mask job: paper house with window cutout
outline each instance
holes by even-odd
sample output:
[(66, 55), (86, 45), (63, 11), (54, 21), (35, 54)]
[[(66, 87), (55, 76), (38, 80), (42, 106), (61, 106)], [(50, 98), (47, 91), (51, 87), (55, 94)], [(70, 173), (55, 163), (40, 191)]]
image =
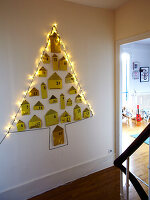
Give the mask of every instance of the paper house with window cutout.
[(69, 90), (69, 94), (76, 94), (77, 92), (77, 91), (74, 87), (73, 85)]
[(75, 99), (75, 102), (78, 103), (82, 103), (82, 97), (78, 94)]
[(31, 89), (29, 93), (29, 95), (30, 97), (35, 96), (39, 96), (39, 90), (34, 87), (34, 88)]
[(51, 104), (59, 102), (58, 101), (58, 99), (53, 95), (52, 95), (49, 100), (50, 105)]
[(42, 122), (40, 118), (35, 115), (30, 119), (29, 123), (29, 127), (30, 129), (35, 128), (41, 128)]
[(64, 94), (61, 94), (60, 97), (60, 105), (61, 109), (65, 109), (65, 99)]
[(53, 131), (53, 142), (54, 146), (61, 145), (59, 144), (64, 144), (64, 129), (61, 127), (57, 125)]
[(28, 102), (25, 100), (24, 100), (21, 105), (21, 114), (24, 115), (29, 115), (30, 113), (30, 106), (29, 102)]
[(58, 114), (55, 110), (50, 109), (46, 114), (45, 116), (45, 120), (46, 126), (49, 126), (54, 125), (59, 123)]
[(90, 110), (87, 108), (85, 108), (83, 112), (83, 118), (89, 118), (90, 116)]
[(60, 119), (62, 124), (63, 123), (71, 122), (71, 116), (65, 111), (61, 116)]
[(74, 82), (74, 78), (72, 74), (68, 73), (65, 78), (65, 83), (73, 83)]
[(51, 41), (50, 45), (51, 43), (50, 48), (52, 53), (60, 53), (61, 51), (60, 42), (60, 38), (56, 32), (55, 32), (51, 35), (50, 36), (50, 43)]
[(45, 64), (50, 63), (50, 57), (47, 53), (43, 53), (45, 54), (42, 56), (42, 62)]
[(52, 57), (53, 70), (56, 71), (54, 70), (58, 70), (58, 57), (55, 53)]
[(74, 120), (77, 121), (82, 119), (81, 113), (81, 109), (77, 104), (74, 108)]
[(59, 61), (59, 70), (66, 71), (67, 71), (67, 62), (65, 58), (66, 57), (62, 57)]
[(44, 110), (44, 105), (39, 101), (34, 105), (33, 109), (36, 110)]
[(24, 131), (25, 129), (25, 123), (23, 121), (19, 120), (17, 124), (17, 131)]
[(51, 78), (48, 79), (48, 89), (62, 89), (62, 80), (60, 76), (56, 73), (56, 72), (52, 74), (53, 75), (49, 77)]
[(41, 77), (47, 77), (47, 70), (43, 67), (41, 67), (38, 71), (38, 76)]
[(47, 87), (45, 83), (43, 82), (41, 85), (41, 93), (42, 99), (46, 99), (47, 97)]
[(69, 98), (67, 101), (67, 106), (72, 106), (72, 100)]

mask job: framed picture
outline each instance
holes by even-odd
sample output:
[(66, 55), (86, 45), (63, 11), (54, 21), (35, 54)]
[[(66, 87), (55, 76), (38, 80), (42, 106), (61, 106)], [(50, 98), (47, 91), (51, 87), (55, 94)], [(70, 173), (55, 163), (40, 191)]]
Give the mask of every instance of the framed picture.
[(135, 79), (139, 79), (139, 73), (140, 75), (139, 70), (134, 70), (132, 73), (132, 77), (135, 81)]
[(140, 66), (140, 63), (138, 62), (133, 62), (133, 70), (139, 70)]
[(149, 82), (149, 67), (140, 67), (140, 82)]

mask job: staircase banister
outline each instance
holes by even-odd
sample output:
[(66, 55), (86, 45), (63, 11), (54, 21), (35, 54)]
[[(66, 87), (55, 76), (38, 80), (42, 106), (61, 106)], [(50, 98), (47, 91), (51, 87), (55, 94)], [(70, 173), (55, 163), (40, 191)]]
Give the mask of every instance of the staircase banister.
[(144, 142), (149, 136), (150, 138), (150, 122), (148, 125), (141, 133), (130, 145), (118, 158), (114, 161), (114, 165), (117, 166), (121, 165), (124, 161), (136, 151)]
[[(114, 165), (119, 168), (120, 168), (121, 171), (126, 174), (126, 168), (121, 164), (129, 157), (143, 144), (146, 139), (150, 137), (150, 122), (148, 125), (141, 133), (130, 145), (114, 162)], [(129, 173), (129, 179), (132, 183), (135, 188), (135, 189), (139, 195), (142, 200), (147, 200), (148, 198), (147, 194), (146, 193), (143, 189), (139, 182), (138, 181), (135, 177), (130, 171)]]

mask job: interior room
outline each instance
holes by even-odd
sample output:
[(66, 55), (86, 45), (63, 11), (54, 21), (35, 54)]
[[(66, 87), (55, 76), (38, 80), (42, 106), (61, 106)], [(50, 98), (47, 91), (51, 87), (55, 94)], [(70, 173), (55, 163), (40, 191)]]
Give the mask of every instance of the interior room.
[[(140, 82), (140, 79), (133, 79), (133, 62), (135, 71), (141, 67), (149, 67), (149, 49), (150, 41), (146, 38), (150, 38), (150, 2), (146, 0), (82, 0), (42, 0), (1, 0), (0, 11), (0, 58), (1, 62), (0, 85), (1, 96), (0, 102), (0, 200), (45, 199), (57, 200), (66, 199), (78, 200), (91, 199), (123, 199), (125, 195), (122, 190), (122, 176), (119, 168), (114, 165), (114, 160), (132, 143), (135, 138), (131, 138), (132, 141), (127, 142), (125, 148), (123, 147), (121, 131), (122, 125), (122, 105), (121, 70), (120, 60), (122, 52), (131, 55), (130, 72), (130, 88), (126, 87), (124, 92), (125, 99), (123, 103), (125, 108), (124, 115), (132, 113), (132, 118), (136, 117), (138, 104), (142, 120), (140, 133), (149, 123), (149, 113), (150, 109), (149, 94), (149, 82)], [(129, 196), (133, 199), (140, 199), (131, 183)], [(128, 128), (132, 124), (137, 127), (136, 120), (125, 117), (124, 121)], [(148, 195), (148, 187), (142, 185)], [(140, 42), (132, 43), (140, 40)]]
[[(150, 102), (149, 99), (150, 92), (149, 87), (149, 63), (150, 47), (149, 38), (145, 39), (123, 45), (120, 47), (122, 74), (122, 135), (122, 152), (128, 147), (129, 143), (133, 142), (134, 138), (137, 138), (142, 131), (149, 123)], [(132, 155), (131, 160), (131, 170), (139, 179), (139, 180), (148, 185), (148, 172), (149, 150), (148, 146), (149, 144), (149, 139), (147, 139), (143, 145), (139, 148), (137, 152)], [(147, 69), (146, 70), (143, 75), (143, 69)], [(144, 173), (140, 172), (141, 167)], [(139, 159), (142, 161), (139, 163)]]

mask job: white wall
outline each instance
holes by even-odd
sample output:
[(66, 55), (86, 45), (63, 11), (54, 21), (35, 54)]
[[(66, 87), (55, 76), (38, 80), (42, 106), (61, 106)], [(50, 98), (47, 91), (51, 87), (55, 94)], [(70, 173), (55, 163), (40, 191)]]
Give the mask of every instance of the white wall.
[[(0, 138), (3, 138), (3, 130), (5, 126), (10, 120), (10, 116), (16, 109), (15, 103), (21, 96), (22, 91), (27, 88), (27, 75), (32, 73), (35, 66), (35, 60), (39, 55), (39, 49), (45, 42), (45, 33), (49, 31), (49, 27), (54, 21), (58, 22), (58, 29), (75, 61), (79, 79), (83, 87), (87, 92), (87, 98), (91, 103), (95, 112), (95, 116), (82, 122), (76, 123), (67, 128), (69, 142), (68, 146), (56, 150), (48, 151), (48, 131), (44, 130), (35, 132), (27, 132), (15, 134), (3, 142), (0, 146), (0, 191), (1, 193), (14, 187), (17, 187), (33, 181), (79, 165), (94, 160), (104, 158), (108, 156), (108, 148), (114, 150), (114, 55), (114, 23), (114, 17), (113, 12), (109, 10), (92, 8), (61, 1), (45, 0), (42, 1), (38, 0), (21, 0), (2, 0), (0, 8), (0, 33), (1, 37), (0, 44), (0, 63), (1, 67), (0, 80), (0, 89), (1, 93), (0, 104)], [(95, 170), (107, 167), (108, 164), (105, 159), (94, 168), (77, 171), (75, 179)], [(36, 188), (36, 192), (34, 192), (34, 188), (30, 187), (28, 191), (33, 191), (29, 196), (40, 192), (60, 184), (60, 180), (56, 180), (47, 187), (40, 189)], [(68, 179), (62, 176), (61, 183), (72, 180), (73, 174), (72, 173)], [(0, 194), (0, 199), (8, 199), (7, 195)], [(109, 163), (109, 165), (113, 164), (110, 158)], [(23, 192), (19, 192), (14, 195), (19, 195)], [(13, 200), (13, 195), (8, 197)], [(24, 198), (18, 196), (19, 199)]]
[(129, 0), (122, 6), (121, 6), (116, 10), (115, 15), (115, 39), (118, 40), (119, 40), (142, 34), (147, 32), (150, 31), (150, 11), (149, 13), (150, 7), (150, 1), (148, 0)]
[(132, 43), (124, 45), (121, 46), (121, 51), (124, 52), (129, 53), (130, 57), (129, 77), (129, 92), (133, 93), (135, 90), (138, 93), (146, 93), (150, 92), (150, 82), (140, 82), (140, 77), (139, 75), (139, 79), (134, 79), (132, 78), (133, 66), (133, 62), (138, 62), (140, 63), (140, 67), (150, 67), (150, 62), (149, 58), (150, 52), (150, 45), (147, 45)]
[(122, 95), (123, 106), (125, 106), (132, 110), (133, 113), (136, 113), (137, 107), (137, 105), (140, 105), (140, 109), (149, 110), (150, 108), (150, 86), (150, 82), (140, 82), (140, 72), (139, 75), (139, 79), (134, 79), (132, 78), (133, 68), (133, 62), (139, 62), (139, 66), (142, 67), (150, 67), (149, 54), (150, 56), (150, 45), (140, 44), (135, 43), (137, 42), (132, 42), (134, 43), (126, 44), (121, 46), (121, 53), (128, 53), (130, 58), (129, 62), (129, 66), (128, 85), (128, 101), (126, 102), (125, 94)]

